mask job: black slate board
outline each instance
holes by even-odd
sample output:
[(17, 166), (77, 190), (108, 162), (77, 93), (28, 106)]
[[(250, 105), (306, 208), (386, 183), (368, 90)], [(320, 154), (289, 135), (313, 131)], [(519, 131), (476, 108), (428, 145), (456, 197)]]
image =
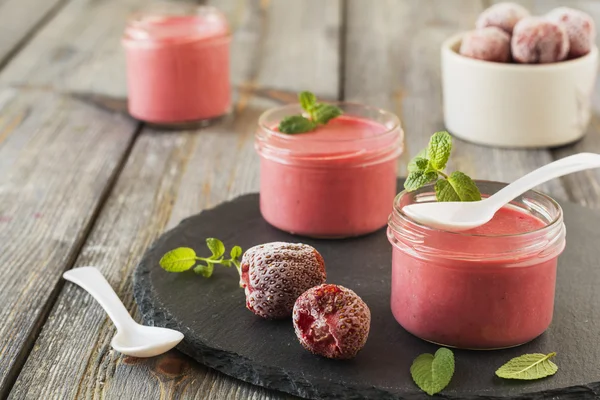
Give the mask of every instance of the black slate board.
[[(186, 336), (178, 348), (201, 363), (244, 381), (311, 399), (417, 399), (426, 398), (412, 382), (409, 372), (411, 361), (421, 353), (434, 351), (438, 348), (407, 333), (394, 320), (389, 307), (391, 247), (383, 230), (364, 237), (344, 240), (314, 240), (293, 236), (271, 227), (260, 217), (257, 194), (243, 196), (186, 219), (177, 227), (163, 235), (147, 252), (135, 271), (134, 280), (135, 297), (146, 324), (178, 329)], [(567, 229), (567, 247), (560, 259), (554, 320), (549, 330), (533, 342), (513, 349), (492, 351), (455, 351), (456, 371), (452, 382), (438, 397), (449, 399), (600, 399), (600, 258), (600, 217), (598, 213), (570, 203), (562, 203)], [(166, 251), (182, 246), (193, 247), (202, 255), (205, 237), (218, 237), (229, 247), (237, 243), (245, 249), (257, 244), (274, 241), (303, 242), (316, 247), (326, 260), (328, 282), (341, 284), (355, 290), (370, 307), (372, 314), (371, 332), (367, 344), (355, 359), (348, 361), (329, 360), (312, 355), (301, 347), (294, 334), (291, 320), (267, 321), (255, 316), (245, 308), (243, 290), (239, 288), (236, 270), (217, 266), (213, 277), (205, 279), (192, 273), (174, 274), (163, 271), (157, 262)], [(559, 366), (559, 372), (554, 377), (532, 382), (506, 381), (495, 377), (494, 371), (512, 357), (525, 353), (552, 351), (559, 353), (554, 360)]]

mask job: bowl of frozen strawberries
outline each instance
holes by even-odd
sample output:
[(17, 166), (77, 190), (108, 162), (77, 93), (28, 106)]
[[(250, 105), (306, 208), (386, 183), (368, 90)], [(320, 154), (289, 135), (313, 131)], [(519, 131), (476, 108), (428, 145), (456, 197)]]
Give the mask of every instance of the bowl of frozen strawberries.
[(594, 20), (583, 11), (565, 7), (556, 8), (543, 15), (533, 15), (524, 7), (515, 3), (506, 2), (496, 4), (482, 12), (475, 22), (475, 29), (449, 38), (442, 45), (442, 75), (444, 118), (447, 129), (456, 136), (475, 143), (494, 146), (522, 148), (559, 146), (579, 140), (586, 131), (591, 115), (591, 100), (596, 78), (598, 63), (598, 50), (595, 44), (596, 34)]

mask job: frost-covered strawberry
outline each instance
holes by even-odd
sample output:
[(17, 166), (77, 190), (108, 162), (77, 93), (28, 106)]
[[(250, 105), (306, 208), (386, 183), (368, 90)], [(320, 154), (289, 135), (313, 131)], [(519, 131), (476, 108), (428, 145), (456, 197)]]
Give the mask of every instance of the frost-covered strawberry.
[(296, 300), (293, 310), (293, 321), (296, 334), (301, 344), (308, 350), (315, 354), (334, 359), (349, 359), (355, 357), (365, 344), (369, 334), (371, 318), (370, 310), (363, 300), (353, 291), (342, 286), (330, 284), (324, 284), (307, 290)]
[(247, 308), (259, 316), (269, 319), (287, 318), (291, 315), (296, 299), (309, 288), (324, 283), (326, 279), (324, 260), (317, 250), (309, 245), (279, 242), (273, 242), (252, 247), (244, 253), (241, 264), (241, 273), (240, 284), (245, 290)]
[(522, 19), (515, 25), (511, 42), (512, 55), (514, 60), (520, 63), (551, 63), (561, 61), (565, 59), (569, 52), (569, 39), (566, 31), (564, 27), (547, 19), (539, 17), (527, 17)]
[(569, 57), (573, 58), (582, 56), (590, 52), (595, 40), (595, 26), (593, 18), (589, 15), (579, 10), (566, 7), (560, 7), (550, 11), (547, 15), (548, 19), (563, 26), (567, 33), (569, 40)]
[(497, 27), (509, 34), (512, 34), (514, 27), (519, 20), (530, 15), (529, 11), (521, 5), (511, 2), (503, 2), (493, 5), (481, 13), (476, 22), (476, 28), (480, 29), (488, 27)]

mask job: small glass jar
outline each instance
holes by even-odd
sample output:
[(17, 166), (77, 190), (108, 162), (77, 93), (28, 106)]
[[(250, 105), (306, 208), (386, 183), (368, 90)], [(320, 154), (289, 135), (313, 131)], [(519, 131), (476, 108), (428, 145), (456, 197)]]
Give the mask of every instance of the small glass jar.
[[(537, 218), (536, 224), (542, 228), (519, 234), (476, 234), (444, 231), (417, 224), (401, 211), (404, 206), (415, 203), (436, 201), (433, 189), (430, 185), (411, 193), (404, 191), (397, 196), (394, 202), (394, 210), (389, 219), (388, 238), (393, 246), (391, 307), (394, 317), (407, 331), (424, 340), (446, 346), (468, 349), (493, 349), (517, 346), (530, 341), (543, 333), (551, 323), (553, 313), (557, 260), (565, 245), (565, 230), (561, 206), (549, 197), (536, 191), (529, 191), (512, 202), (506, 211), (515, 211), (515, 218)], [(477, 184), (484, 197), (495, 193), (507, 184), (478, 180)]]
[(345, 113), (313, 132), (297, 134), (282, 134), (277, 129), (278, 124), (286, 116), (303, 113), (299, 104), (285, 106), (269, 110), (260, 117), (254, 144), (260, 157), (260, 210), (266, 221), (277, 228), (298, 235), (323, 238), (340, 238), (366, 234), (386, 226), (389, 205), (397, 193), (396, 182), (396, 164), (403, 147), (403, 135), (399, 119), (392, 113), (375, 108), (353, 103), (336, 103)]
[(191, 124), (216, 118), (228, 112), (231, 103), (229, 67), (229, 49), (231, 37), (226, 19), (216, 8), (182, 3), (155, 3), (145, 10), (133, 15), (128, 21), (122, 42), (126, 52), (129, 111), (132, 116), (140, 120), (159, 125), (174, 126)]

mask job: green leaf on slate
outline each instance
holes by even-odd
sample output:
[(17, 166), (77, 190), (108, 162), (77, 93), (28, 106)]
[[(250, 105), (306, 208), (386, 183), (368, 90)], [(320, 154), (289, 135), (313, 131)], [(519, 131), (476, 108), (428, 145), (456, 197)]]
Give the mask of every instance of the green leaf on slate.
[(442, 132), (437, 132), (431, 137), (428, 148), (428, 158), (431, 164), (435, 169), (439, 170), (443, 170), (446, 166), (446, 164), (450, 156), (452, 148), (452, 139), (449, 133), (445, 131), (440, 131)]
[(280, 132), (288, 134), (302, 133), (311, 131), (316, 127), (316, 123), (301, 115), (294, 115), (285, 117), (281, 120), (278, 128)]
[(470, 177), (463, 173), (455, 170), (446, 180), (440, 180), (436, 182), (435, 188), (437, 200), (441, 202), (456, 201), (477, 201), (481, 200), (481, 195), (474, 181)]
[(217, 259), (223, 256), (225, 252), (225, 247), (223, 243), (223, 242), (218, 239), (214, 238), (207, 238), (206, 241), (207, 246), (210, 250), (212, 254), (212, 259)]
[(303, 109), (308, 111), (312, 109), (317, 102), (317, 100), (316, 96), (312, 93), (307, 91), (304, 91), (299, 94), (299, 100), (300, 104)]
[(197, 274), (199, 274), (206, 278), (210, 278), (211, 277), (214, 270), (214, 266), (211, 262), (206, 265), (200, 264), (193, 269), (193, 271)]
[(329, 104), (319, 103), (315, 105), (312, 111), (313, 120), (320, 124), (326, 124), (332, 119), (342, 115), (342, 110), (336, 106)]
[(432, 182), (436, 180), (438, 176), (437, 172), (433, 171), (427, 172), (419, 170), (419, 171), (410, 172), (404, 184), (405, 189), (410, 192), (418, 189), (424, 185), (428, 183)]
[(444, 348), (439, 348), (434, 355), (428, 353), (419, 355), (413, 362), (410, 369), (411, 374), (414, 381), (418, 387), (429, 395), (433, 395), (443, 390), (450, 382), (454, 373), (455, 367), (454, 356), (451, 350)]
[(168, 252), (160, 259), (159, 263), (161, 267), (167, 271), (172, 272), (182, 272), (188, 270), (195, 264), (196, 260), (196, 253), (192, 248), (181, 247)]
[(558, 366), (549, 359), (557, 354), (553, 352), (546, 355), (541, 353), (527, 354), (512, 359), (502, 366), (496, 371), (496, 375), (501, 378), (508, 379), (533, 380), (542, 378), (553, 375), (557, 372)]
[(242, 248), (239, 246), (235, 246), (231, 249), (230, 254), (231, 259), (237, 259), (242, 256)]

